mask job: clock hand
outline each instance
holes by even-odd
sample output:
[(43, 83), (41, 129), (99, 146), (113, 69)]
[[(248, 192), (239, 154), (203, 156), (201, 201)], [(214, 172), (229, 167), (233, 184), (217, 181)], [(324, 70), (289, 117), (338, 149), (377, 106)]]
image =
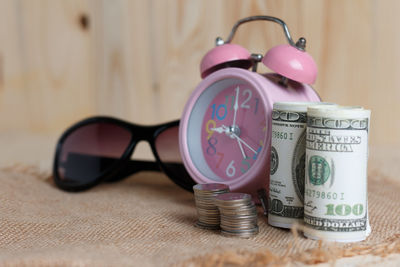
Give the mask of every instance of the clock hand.
[(209, 130), (214, 131), (220, 133), (226, 133), (234, 137), (237, 141), (243, 157), (245, 160), (246, 156), (246, 155), (243, 148), (242, 143), (245, 145), (256, 154), (258, 153), (253, 149), (244, 141), (234, 133), (229, 131), (229, 127), (228, 127), (224, 125), (220, 125), (222, 126), (216, 128), (212, 128)]
[(214, 131), (220, 133), (227, 133), (229, 130), (226, 126), (222, 125), (221, 127), (213, 128), (212, 128), (209, 130)]
[(236, 139), (242, 143), (247, 147), (253, 152), (256, 154), (257, 154), (257, 151), (256, 151), (252, 148), (242, 139), (234, 133), (232, 133), (232, 136), (236, 138)]
[(232, 126), (234, 127), (236, 122), (236, 118), (238, 107), (238, 100), (239, 90), (240, 90), (238, 86), (235, 90), (236, 91), (235, 102), (233, 109), (234, 107), (234, 115), (233, 122)]
[(246, 155), (242, 146), (241, 141), (240, 143), (239, 139), (236, 138), (236, 140), (238, 144), (242, 154), (244, 160), (245, 158), (246, 160)]

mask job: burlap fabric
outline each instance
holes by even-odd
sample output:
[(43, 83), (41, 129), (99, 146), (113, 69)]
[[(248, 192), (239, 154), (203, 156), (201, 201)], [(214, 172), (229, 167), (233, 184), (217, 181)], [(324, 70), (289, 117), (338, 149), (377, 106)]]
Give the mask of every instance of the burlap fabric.
[(369, 171), (369, 205), (372, 234), (365, 242), (344, 245), (318, 242), (306, 239), (295, 232), (270, 227), (259, 210), (259, 222), (260, 232), (256, 237), (248, 239), (231, 238), (222, 236), (216, 231), (208, 231), (195, 228), (196, 214), (193, 195), (180, 189), (172, 183), (162, 174), (149, 172), (138, 174), (118, 183), (101, 185), (84, 193), (65, 193), (56, 188), (52, 182), (48, 169), (19, 165), (1, 169), (0, 174), (0, 265), (9, 266), (167, 266), (171, 265), (188, 266), (256, 266), (298, 264), (335, 263), (354, 265), (379, 265), (383, 263), (395, 266), (400, 264), (400, 219), (400, 186), (395, 176), (400, 172), (399, 157), (394, 149), (376, 149), (371, 152)]

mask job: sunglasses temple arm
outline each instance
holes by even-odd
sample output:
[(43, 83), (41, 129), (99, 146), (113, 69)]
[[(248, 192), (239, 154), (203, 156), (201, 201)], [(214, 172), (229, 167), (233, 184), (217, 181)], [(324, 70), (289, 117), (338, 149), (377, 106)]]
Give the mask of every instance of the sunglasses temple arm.
[(111, 177), (105, 180), (108, 182), (114, 182), (119, 181), (129, 176), (141, 171), (162, 171), (157, 163), (158, 162), (149, 161), (129, 160), (116, 174), (111, 176)]

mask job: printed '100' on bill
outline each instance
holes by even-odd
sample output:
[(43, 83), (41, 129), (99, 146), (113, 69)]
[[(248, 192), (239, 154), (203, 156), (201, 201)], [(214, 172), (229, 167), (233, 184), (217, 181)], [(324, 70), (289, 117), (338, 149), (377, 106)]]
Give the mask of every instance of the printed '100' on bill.
[(304, 168), (305, 164), (305, 150), (307, 114), (307, 107), (312, 105), (333, 104), (328, 103), (314, 102), (276, 102), (273, 107), (272, 118), (272, 132), (271, 143), (270, 186), (268, 212), (268, 223), (273, 226), (285, 228), (291, 228), (293, 223), (303, 223), (304, 180), (305, 180)]
[(306, 175), (304, 197), (304, 235), (309, 238), (343, 242), (352, 242), (364, 240), (370, 232), (368, 217), (367, 178), (368, 135), (370, 120), (370, 111), (355, 107), (338, 107), (328, 109), (322, 106), (308, 107), (307, 118), (306, 151), (306, 162), (305, 171)]

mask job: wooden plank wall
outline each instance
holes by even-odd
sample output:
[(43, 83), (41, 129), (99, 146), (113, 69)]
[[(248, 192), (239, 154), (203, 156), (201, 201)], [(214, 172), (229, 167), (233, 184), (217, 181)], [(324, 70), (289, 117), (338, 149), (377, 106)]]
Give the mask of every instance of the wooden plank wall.
[[(135, 0), (0, 0), (0, 131), (60, 132), (74, 121), (95, 114), (105, 114), (117, 116), (134, 122), (150, 124), (179, 118), (186, 100), (200, 79), (199, 72), (199, 63), (202, 57), (214, 44), (215, 36), (226, 37), (235, 21), (249, 15), (266, 14), (279, 17), (287, 23), (295, 39), (303, 35), (308, 41), (308, 51), (315, 59), (319, 67), (319, 75), (315, 87), (324, 100), (347, 105), (361, 105), (372, 109), (372, 143), (376, 145), (400, 145), (400, 127), (396, 119), (389, 119), (400, 113), (400, 32), (398, 28), (400, 24), (400, 1), (392, 0), (331, 0), (320, 1), (310, 0), (272, 0), (257, 1), (225, 0)], [(254, 52), (264, 53), (272, 46), (286, 42), (281, 29), (273, 23), (258, 22), (241, 27), (234, 41)]]

